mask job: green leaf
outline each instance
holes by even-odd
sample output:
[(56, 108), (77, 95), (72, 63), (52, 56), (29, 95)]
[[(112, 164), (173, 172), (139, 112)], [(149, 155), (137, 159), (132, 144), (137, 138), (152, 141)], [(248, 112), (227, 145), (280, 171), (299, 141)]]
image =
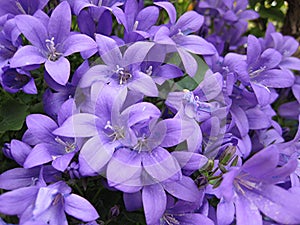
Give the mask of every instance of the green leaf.
[(259, 11), (259, 13), (262, 19), (263, 18), (269, 19), (282, 22), (284, 21), (284, 13), (278, 9), (274, 7), (269, 8), (261, 7)]
[(186, 76), (184, 78), (177, 82), (178, 85), (184, 89), (193, 90), (199, 85), (204, 78), (205, 74), (206, 73), (208, 69), (208, 65), (197, 55), (192, 54), (195, 59), (197, 62), (198, 68), (196, 73), (194, 77)]
[(8, 131), (16, 131), (21, 129), (25, 120), (26, 116), (28, 115), (27, 106), (13, 99), (5, 99), (1, 102), (0, 107), (0, 133)]

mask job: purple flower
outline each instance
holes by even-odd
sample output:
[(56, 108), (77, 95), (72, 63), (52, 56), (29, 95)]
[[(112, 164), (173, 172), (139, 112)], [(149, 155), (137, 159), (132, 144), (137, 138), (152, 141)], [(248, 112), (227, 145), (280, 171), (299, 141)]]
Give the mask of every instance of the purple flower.
[(68, 225), (65, 213), (66, 213), (76, 218), (86, 222), (97, 219), (99, 216), (93, 206), (85, 199), (75, 194), (71, 194), (71, 188), (61, 181), (47, 186), (45, 185), (20, 188), (6, 193), (0, 196), (0, 212), (9, 215), (18, 215), (20, 218), (20, 224), (31, 223), (47, 224), (64, 225)]
[(195, 211), (200, 207), (197, 204), (180, 200), (175, 203), (174, 200), (172, 201), (169, 200), (167, 209), (164, 214), (162, 218), (160, 219), (161, 223), (160, 222), (161, 225), (180, 224), (185, 224), (187, 223), (191, 225), (197, 225), (201, 223), (201, 224), (208, 225), (214, 225), (213, 221), (204, 215)]
[(151, 36), (150, 32), (152, 27), (156, 22), (158, 18), (159, 14), (159, 9), (155, 6), (150, 6), (140, 9), (140, 3), (136, 0), (127, 0), (124, 6), (124, 12), (121, 12), (116, 15), (118, 20), (123, 24), (125, 29), (124, 34), (124, 39), (125, 43), (129, 43), (142, 40)]
[(115, 87), (125, 86), (129, 89), (136, 92), (141, 93), (147, 96), (158, 96), (158, 91), (156, 86), (154, 82), (150, 76), (140, 71), (139, 64), (141, 64), (150, 50), (154, 45), (154, 43), (148, 42), (137, 42), (130, 46), (128, 48), (123, 55), (116, 42), (112, 39), (108, 37), (101, 35), (96, 34), (96, 39), (99, 46), (99, 52), (103, 61), (104, 61), (105, 65), (97, 65), (93, 67), (85, 74), (83, 76), (79, 84), (80, 88), (90, 87), (94, 82), (99, 81), (105, 83), (109, 83), (112, 88)]
[(42, 9), (43, 9), (48, 2), (50, 0), (36, 0), (32, 1), (24, 0), (9, 0), (7, 1), (1, 1), (0, 4), (0, 17), (7, 14), (14, 15), (12, 16), (23, 14), (33, 15), (37, 10)]
[(26, 93), (29, 94), (37, 94), (37, 90), (35, 85), (34, 80), (28, 72), (24, 70), (20, 69), (11, 68), (7, 67), (3, 67), (2, 70), (2, 74), (0, 71), (0, 81), (2, 86), (4, 90), (11, 93), (15, 93), (21, 90)]
[(273, 25), (274, 24), (269, 23), (267, 29), (264, 39), (260, 39), (262, 47), (263, 48), (273, 48), (277, 50), (282, 55), (282, 59), (280, 63), (279, 62), (279, 67), (283, 69), (298, 70), (300, 70), (300, 60), (297, 58), (292, 56), (297, 50), (299, 46), (299, 45), (298, 41), (294, 38), (290, 36), (284, 36), (280, 33), (276, 31)]
[(73, 75), (72, 78), (71, 82), (69, 82), (65, 85), (60, 85), (55, 82), (49, 75), (46, 71), (44, 78), (49, 87), (45, 92), (43, 96), (43, 101), (44, 111), (51, 117), (56, 120), (60, 109), (63, 104), (68, 100), (72, 98), (78, 97), (76, 95), (76, 91), (78, 83), (80, 80), (83, 74), (86, 73), (89, 68), (89, 65), (88, 60), (85, 60), (77, 69)]
[(56, 7), (49, 19), (46, 19), (47, 24), (35, 17), (27, 15), (20, 15), (15, 17), (16, 23), (19, 29), (23, 34), (31, 43), (33, 45), (28, 45), (23, 47), (18, 50), (10, 62), (11, 67), (19, 67), (45, 63), (45, 69), (53, 79), (53, 80), (62, 85), (66, 84), (69, 78), (70, 72), (70, 63), (65, 57), (74, 53), (96, 48), (95, 42), (88, 36), (81, 34), (74, 34), (70, 32), (71, 20), (71, 11), (68, 3), (64, 1), (60, 5)]
[(155, 4), (165, 9), (169, 16), (170, 21), (168, 25), (158, 27), (155, 33), (153, 40), (159, 45), (169, 45), (170, 51), (177, 51), (179, 54), (183, 63), (186, 72), (191, 76), (195, 75), (198, 67), (195, 58), (190, 54), (211, 55), (216, 53), (215, 47), (200, 37), (195, 35), (190, 35), (190, 33), (197, 31), (202, 25), (204, 20), (203, 16), (193, 11), (187, 12), (180, 17), (176, 23), (176, 9), (171, 3), (167, 2), (156, 2)]
[[(183, 176), (181, 180), (175, 181), (167, 181), (160, 183), (155, 183), (143, 187), (142, 190), (134, 193), (124, 193), (124, 202), (127, 210), (131, 211), (136, 210), (143, 207), (145, 214), (147, 224), (151, 225), (162, 224), (166, 224), (163, 222), (170, 222), (171, 217), (173, 216), (172, 211), (176, 217), (176, 208), (174, 211), (170, 210), (169, 212), (167, 207), (170, 207), (170, 202), (168, 205), (168, 200), (176, 197), (179, 202), (187, 202), (187, 205), (194, 206), (199, 206), (201, 201), (203, 197), (203, 190), (198, 190), (193, 180), (189, 177)], [(198, 220), (200, 218), (204, 221), (211, 221), (203, 215), (199, 214), (200, 216), (195, 215), (194, 218)], [(182, 212), (179, 212), (177, 216), (183, 220), (187, 217), (193, 217), (192, 213), (185, 217)], [(188, 215), (189, 208), (185, 207), (185, 211)], [(167, 192), (168, 193), (172, 196), (168, 196)]]
[(166, 105), (176, 112), (176, 117), (180, 118), (190, 124), (190, 126), (194, 127), (194, 131), (191, 135), (187, 140), (188, 147), (188, 151), (197, 151), (202, 152), (201, 148), (202, 144), (202, 132), (198, 123), (206, 120), (216, 115), (220, 117), (226, 117), (220, 110), (222, 102), (221, 98), (219, 103), (216, 100), (222, 93), (223, 80), (221, 75), (219, 73), (213, 74), (207, 73), (203, 80), (194, 91), (184, 90), (181, 92), (173, 92), (169, 93), (166, 101)]
[(299, 195), (275, 185), (277, 183), (285, 180), (295, 169), (297, 165), (297, 161), (292, 159), (280, 167), (276, 167), (279, 163), (279, 151), (277, 147), (273, 145), (264, 149), (245, 162), (241, 167), (232, 167), (228, 172), (223, 175), (223, 180), (219, 188), (219, 193), (221, 200), (217, 208), (218, 224), (228, 224), (232, 222), (234, 218), (234, 212), (236, 215), (236, 220), (238, 224), (250, 223), (249, 222), (248, 218), (251, 217), (252, 224), (262, 224), (262, 217), (260, 212), (280, 223), (289, 224), (294, 224), (299, 223), (300, 219), (298, 212), (299, 212), (299, 208), (296, 203), (298, 201)]
[(215, 45), (218, 50), (218, 53), (221, 54), (230, 50), (235, 50), (246, 42), (246, 38), (241, 36), (247, 31), (248, 20), (252, 20), (259, 17), (258, 13), (257, 13), (252, 10), (247, 10), (248, 2), (247, 0), (227, 1), (223, 1), (203, 0), (205, 1), (200, 1), (195, 10), (206, 17), (206, 23), (205, 25), (211, 29), (210, 32), (211, 34), (206, 37), (206, 39)]
[(139, 103), (132, 105), (125, 109), (123, 109), (125, 100), (127, 96), (127, 88), (113, 88), (108, 85), (102, 85), (99, 89), (97, 99), (94, 110), (94, 114), (88, 113), (79, 113), (74, 115), (69, 118), (59, 127), (54, 132), (54, 134), (69, 137), (92, 137), (83, 145), (79, 156), (80, 172), (84, 175), (96, 173), (100, 173), (105, 167), (114, 152), (116, 147), (132, 144), (137, 144), (137, 140), (130, 127), (139, 122), (151, 118), (158, 118), (160, 115), (160, 111), (153, 105), (149, 103)]
[(71, 138), (61, 137), (63, 136), (57, 136), (51, 133), (59, 126), (57, 125), (63, 123), (65, 119), (72, 115), (74, 107), (74, 103), (72, 99), (68, 100), (62, 106), (59, 114), (58, 115), (58, 124), (47, 116), (39, 114), (31, 114), (26, 118), (26, 122), (28, 129), (24, 135), (23, 140), (29, 144), (34, 146), (26, 158), (24, 165), (25, 168), (30, 168), (47, 163), (52, 161), (52, 166), (56, 169), (63, 172), (68, 166), (74, 156), (78, 150), (78, 146), (79, 142)]

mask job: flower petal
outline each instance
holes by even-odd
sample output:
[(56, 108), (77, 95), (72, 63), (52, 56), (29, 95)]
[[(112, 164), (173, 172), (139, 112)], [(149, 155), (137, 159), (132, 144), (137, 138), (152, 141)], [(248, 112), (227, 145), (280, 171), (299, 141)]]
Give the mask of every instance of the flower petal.
[(54, 37), (54, 42), (58, 44), (60, 44), (68, 37), (70, 33), (71, 23), (71, 10), (69, 5), (67, 1), (63, 1), (57, 6), (54, 9), (49, 20), (48, 29), (49, 34), (50, 38)]
[(68, 81), (70, 74), (70, 64), (68, 60), (64, 57), (60, 57), (58, 60), (54, 61), (47, 60), (45, 64), (46, 71), (47, 71), (53, 80), (57, 82), (58, 84), (65, 85)]
[(63, 44), (64, 48), (63, 53), (64, 56), (68, 56), (76, 52), (80, 52), (97, 48), (97, 45), (93, 39), (86, 35), (82, 34), (73, 34), (66, 39)]
[(95, 220), (100, 217), (99, 216), (97, 212), (90, 202), (89, 202), (85, 199), (82, 197), (75, 194), (71, 194), (64, 198), (65, 205), (64, 206), (66, 213), (76, 218), (86, 222)]
[(19, 15), (14, 18), (19, 29), (24, 35), (33, 45), (42, 50), (47, 50), (46, 45), (46, 40), (48, 39), (47, 30), (46, 28), (40, 20), (32, 16), (26, 15)]
[(142, 171), (141, 158), (140, 154), (127, 148), (121, 148), (116, 150), (113, 157), (110, 161), (107, 166), (107, 170), (106, 174), (109, 185), (126, 192), (131, 193), (135, 192), (140, 190), (142, 185), (141, 180)]
[(195, 183), (190, 177), (184, 176), (183, 176), (181, 180), (173, 182), (163, 182), (163, 186), (166, 191), (173, 196), (179, 199), (190, 202), (198, 202), (201, 197), (203, 193), (201, 193)]
[(31, 65), (41, 64), (45, 62), (47, 60), (45, 56), (41, 54), (41, 52), (37, 47), (29, 45), (25, 45), (27, 46), (22, 47), (18, 50), (10, 61), (10, 66), (13, 68), (26, 66)]
[(87, 141), (83, 146), (80, 152), (79, 159), (79, 164), (83, 159), (87, 164), (94, 172), (101, 173), (103, 168), (105, 167), (111, 158), (115, 150), (115, 149), (119, 143), (117, 142), (107, 143), (103, 143), (99, 137), (95, 136)]
[(60, 136), (71, 137), (89, 137), (97, 135), (98, 133), (96, 126), (97, 126), (97, 122), (99, 118), (91, 114), (83, 113), (79, 113), (81, 114), (76, 114), (68, 118), (60, 127), (53, 131), (53, 133)]
[(163, 188), (160, 184), (152, 184), (154, 185), (149, 185), (144, 187), (142, 191), (142, 195), (143, 205), (145, 215), (147, 224), (159, 224), (159, 221), (163, 214), (166, 209), (167, 201), (167, 197), (165, 192)]
[(0, 212), (7, 215), (21, 215), (30, 205), (34, 203), (37, 194), (38, 188), (34, 186), (30, 186), (32, 187), (26, 187), (17, 189), (0, 195)]
[(169, 180), (167, 179), (178, 180), (181, 178), (181, 170), (180, 166), (175, 158), (168, 151), (163, 148), (159, 147), (155, 149), (148, 153), (143, 154), (142, 159), (142, 163), (143, 167), (150, 176), (155, 180), (159, 182)]

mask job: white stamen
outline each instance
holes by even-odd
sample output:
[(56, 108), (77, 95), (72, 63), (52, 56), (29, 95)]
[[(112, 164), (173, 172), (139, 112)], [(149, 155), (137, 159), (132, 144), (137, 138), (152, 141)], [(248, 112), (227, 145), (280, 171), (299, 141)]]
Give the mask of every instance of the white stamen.
[(19, 1), (16, 1), (15, 3), (17, 7), (20, 11), (22, 14), (26, 14), (26, 12), (22, 6)]
[(139, 23), (139, 21), (135, 21), (134, 25), (133, 26), (133, 30), (136, 31)]

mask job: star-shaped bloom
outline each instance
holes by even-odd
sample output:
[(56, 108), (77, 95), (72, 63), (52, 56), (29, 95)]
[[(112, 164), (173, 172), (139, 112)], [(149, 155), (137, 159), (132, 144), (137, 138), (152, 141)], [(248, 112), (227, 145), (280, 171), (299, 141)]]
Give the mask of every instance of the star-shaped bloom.
[(144, 95), (153, 97), (158, 96), (158, 90), (154, 81), (149, 75), (144, 73), (140, 70), (139, 65), (142, 63), (152, 47), (155, 45), (151, 42), (137, 42), (128, 47), (122, 56), (122, 54), (120, 49), (116, 42), (111, 38), (101, 35), (96, 34), (96, 40), (99, 46), (99, 52), (101, 57), (105, 64), (96, 65), (84, 74), (78, 86), (82, 88), (89, 87), (97, 81), (110, 84), (112, 88), (117, 87), (124, 86), (133, 91), (144, 94)]
[(45, 69), (53, 79), (53, 80), (62, 85), (66, 84), (69, 78), (70, 72), (70, 64), (66, 57), (74, 53), (96, 48), (96, 44), (93, 39), (83, 34), (75, 34), (70, 32), (71, 22), (71, 10), (69, 4), (65, 1), (55, 8), (50, 18), (46, 20), (47, 24), (35, 17), (28, 15), (19, 15), (15, 17), (16, 24), (23, 35), (30, 41), (32, 45), (28, 45), (23, 47), (18, 50), (10, 62), (11, 67), (19, 67), (31, 65), (41, 64), (45, 63)]
[(39, 185), (21, 188), (5, 193), (0, 196), (0, 212), (9, 215), (18, 215), (20, 218), (20, 224), (41, 224), (66, 225), (68, 224), (65, 213), (75, 217), (76, 218), (86, 222), (95, 220), (99, 217), (98, 213), (88, 201), (81, 196), (71, 193), (71, 189), (67, 184), (62, 181), (55, 183), (48, 186), (44, 183)]

